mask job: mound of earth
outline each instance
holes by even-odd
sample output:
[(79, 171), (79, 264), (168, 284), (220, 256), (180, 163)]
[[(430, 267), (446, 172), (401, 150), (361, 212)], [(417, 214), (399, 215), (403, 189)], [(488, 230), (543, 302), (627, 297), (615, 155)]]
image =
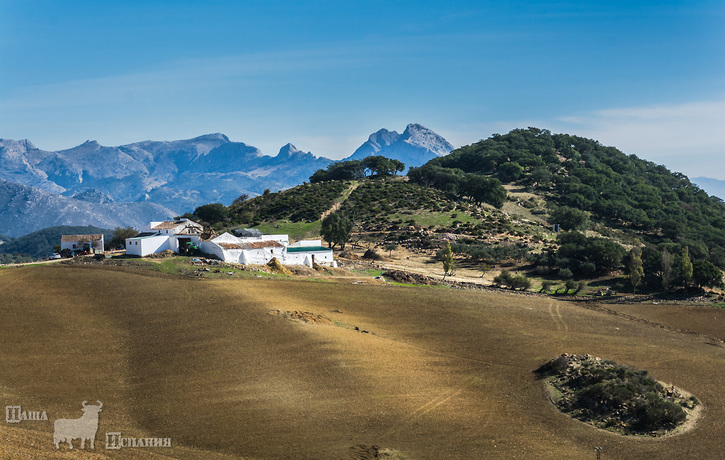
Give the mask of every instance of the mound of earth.
[(266, 264), (272, 273), (281, 274), (291, 276), (292, 272), (286, 267), (280, 263), (277, 259), (273, 257), (270, 261)]
[(384, 259), (381, 255), (371, 249), (369, 249), (363, 254), (362, 258), (368, 260), (372, 260), (379, 261)]
[(538, 368), (537, 373), (546, 377), (551, 390), (552, 402), (563, 412), (594, 426), (627, 435), (643, 435), (660, 436), (668, 434), (685, 423), (690, 418), (694, 418), (694, 412), (700, 407), (697, 398), (674, 386), (662, 383), (647, 375), (647, 371), (633, 369), (613, 362), (589, 355), (574, 355), (565, 353)]
[(153, 253), (146, 256), (146, 257), (151, 258), (169, 258), (179, 256), (173, 251), (168, 249), (158, 253)]
[(331, 325), (334, 323), (330, 319), (321, 315), (309, 312), (301, 311), (287, 311), (273, 310), (272, 314), (280, 315), (286, 318), (302, 322), (315, 324), (326, 325)]
[(440, 283), (432, 278), (427, 276), (400, 270), (388, 270), (381, 275), (386, 279), (395, 282), (403, 284), (432, 285), (436, 285)]

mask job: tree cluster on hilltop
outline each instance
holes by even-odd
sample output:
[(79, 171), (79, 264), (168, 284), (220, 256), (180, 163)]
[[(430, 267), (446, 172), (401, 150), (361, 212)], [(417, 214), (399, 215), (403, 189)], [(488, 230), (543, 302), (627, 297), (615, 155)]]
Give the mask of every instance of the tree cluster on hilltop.
[[(552, 205), (561, 209), (551, 213), (554, 220), (561, 219), (562, 228), (574, 230), (583, 226), (588, 216), (610, 226), (636, 234), (661, 254), (666, 246), (671, 253), (678, 253), (687, 246), (694, 260), (707, 260), (720, 267), (725, 267), (725, 204), (721, 199), (709, 196), (681, 174), (671, 172), (663, 166), (628, 155), (612, 147), (607, 147), (594, 140), (565, 134), (552, 134), (546, 130), (529, 128), (514, 130), (505, 135), (496, 134), (477, 143), (457, 149), (447, 156), (434, 159), (419, 169), (442, 176), (458, 177), (462, 175), (475, 174), (528, 188), (546, 197)], [(439, 188), (442, 181), (431, 184)]]
[(405, 164), (395, 159), (391, 159), (383, 156), (370, 156), (360, 160), (350, 160), (329, 164), (326, 169), (318, 169), (310, 178), (311, 183), (334, 180), (355, 180), (363, 178), (367, 176), (385, 176), (392, 175), (405, 170)]

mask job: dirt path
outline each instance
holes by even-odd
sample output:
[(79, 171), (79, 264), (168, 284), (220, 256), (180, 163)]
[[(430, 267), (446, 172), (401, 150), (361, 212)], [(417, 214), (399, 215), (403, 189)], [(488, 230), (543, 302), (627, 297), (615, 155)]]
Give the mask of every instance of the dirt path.
[(329, 215), (337, 211), (346, 200), (351, 194), (359, 185), (359, 183), (355, 183), (351, 184), (349, 188), (341, 195), (341, 199), (337, 202), (330, 208), (321, 214), (320, 220), (322, 220)]

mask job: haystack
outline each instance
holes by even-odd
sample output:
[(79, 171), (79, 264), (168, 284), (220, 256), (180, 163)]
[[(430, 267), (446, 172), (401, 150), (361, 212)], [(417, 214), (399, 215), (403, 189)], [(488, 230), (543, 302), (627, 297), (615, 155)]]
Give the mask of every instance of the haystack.
[(292, 272), (279, 262), (277, 258), (273, 258), (267, 263), (267, 267), (268, 267), (272, 273), (281, 274), (291, 276)]

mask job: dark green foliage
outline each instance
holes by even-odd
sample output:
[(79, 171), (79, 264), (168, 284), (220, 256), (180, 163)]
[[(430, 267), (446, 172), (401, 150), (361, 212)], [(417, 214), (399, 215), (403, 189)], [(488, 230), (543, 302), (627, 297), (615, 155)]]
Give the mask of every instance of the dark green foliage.
[(202, 221), (207, 223), (212, 224), (222, 221), (228, 217), (229, 211), (222, 203), (213, 203), (200, 206), (196, 208), (193, 214)]
[(559, 270), (558, 275), (560, 279), (565, 280), (569, 280), (574, 277), (573, 276), (573, 272), (569, 269), (567, 268), (563, 268)]
[(0, 253), (9, 254), (24, 254), (36, 259), (41, 258), (45, 258), (54, 252), (54, 246), (60, 244), (62, 235), (89, 234), (104, 234), (104, 241), (111, 241), (114, 231), (93, 226), (56, 226), (43, 229), (14, 239), (4, 244), (0, 245)]
[(503, 182), (513, 182), (519, 179), (524, 173), (524, 168), (515, 161), (511, 161), (503, 164), (498, 168), (498, 175)]
[(564, 293), (569, 293), (574, 290), (578, 289), (579, 283), (572, 279), (567, 279), (565, 283), (565, 288)]
[(599, 237), (586, 237), (583, 233), (573, 232), (562, 232), (558, 236), (559, 249), (555, 252), (550, 250), (538, 257), (537, 264), (560, 268), (560, 278), (564, 269), (583, 275), (590, 275), (594, 272), (606, 272), (620, 267), (626, 251), (622, 246), (610, 240)]
[(342, 213), (337, 212), (329, 215), (322, 220), (321, 233), (322, 237), (333, 247), (339, 244), (342, 250), (347, 242), (349, 240), (353, 225), (352, 221)]
[(315, 221), (320, 219), (321, 214), (329, 209), (350, 184), (339, 180), (321, 183), (306, 184), (287, 190), (268, 194), (249, 199), (238, 204), (229, 207), (231, 225), (251, 225), (255, 223), (264, 221), (289, 220), (293, 222)]
[(33, 257), (27, 254), (10, 254), (0, 253), (0, 265), (5, 264), (9, 264), (30, 262), (37, 259), (36, 257)]
[(107, 247), (110, 249), (117, 249), (124, 248), (126, 243), (125, 242), (127, 238), (131, 238), (135, 236), (139, 233), (137, 230), (132, 227), (128, 227), (124, 228), (120, 227), (116, 227), (113, 232), (113, 236), (107, 243)]
[(355, 180), (363, 178), (365, 175), (365, 168), (360, 160), (350, 160), (329, 164), (326, 169), (321, 169), (315, 172), (310, 178), (311, 183), (334, 180)]
[(511, 286), (511, 280), (513, 279), (513, 275), (507, 270), (502, 270), (499, 275), (493, 278), (494, 285), (499, 286), (503, 285), (507, 286)]
[(392, 251), (397, 250), (399, 247), (399, 245), (394, 243), (389, 243), (384, 246), (384, 250), (389, 251), (389, 256), (392, 256)]
[(401, 162), (397, 160), (387, 158), (383, 156), (369, 156), (360, 161), (364, 170), (370, 172), (370, 176), (383, 176), (395, 174), (397, 172), (401, 172), (405, 170), (405, 165)]
[(589, 218), (588, 213), (583, 211), (566, 206), (562, 206), (553, 211), (550, 215), (549, 223), (554, 224), (559, 224), (562, 229), (568, 231), (582, 229), (586, 224)]
[(524, 275), (520, 274), (521, 275), (517, 275), (510, 279), (510, 287), (515, 290), (528, 290), (531, 286), (531, 280)]
[(697, 260), (692, 263), (693, 269), (693, 279), (696, 285), (701, 288), (704, 287), (723, 287), (723, 272), (713, 264), (706, 260)]
[(429, 187), (433, 187), (448, 193), (468, 198), (477, 203), (487, 203), (499, 208), (503, 205), (507, 194), (498, 180), (477, 174), (466, 174), (462, 170), (454, 168), (451, 169), (433, 165), (429, 163), (418, 168), (412, 168), (408, 173), (409, 181)]

